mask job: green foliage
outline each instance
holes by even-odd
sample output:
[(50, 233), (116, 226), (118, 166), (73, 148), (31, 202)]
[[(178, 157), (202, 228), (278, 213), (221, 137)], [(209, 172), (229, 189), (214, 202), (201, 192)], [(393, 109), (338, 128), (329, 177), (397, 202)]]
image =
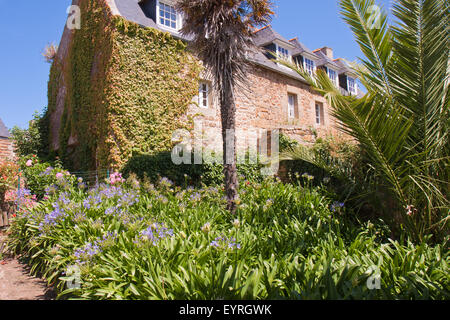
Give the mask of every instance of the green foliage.
[[(168, 179), (162, 179), (155, 185), (147, 183), (140, 184), (131, 178), (126, 184), (102, 185), (88, 191), (83, 188), (58, 189), (31, 211), (19, 211), (11, 226), (8, 247), (11, 252), (24, 255), (34, 273), (40, 273), (57, 288), (60, 298), (105, 299), (448, 299), (450, 283), (448, 265), (450, 253), (445, 245), (430, 246), (426, 244), (417, 246), (409, 242), (405, 245), (387, 239), (389, 232), (383, 223), (369, 223), (359, 227), (349, 222), (350, 212), (344, 207), (334, 204), (321, 195), (318, 189), (266, 180), (261, 183), (241, 184), (237, 215), (228, 214), (223, 192), (215, 188), (184, 189), (174, 186)], [(80, 272), (80, 288), (67, 289), (66, 283), (73, 283), (74, 275), (68, 271), (76, 266)], [(371, 291), (366, 284), (372, 278), (380, 278), (381, 289)]]
[(0, 205), (2, 205), (5, 199), (5, 195), (8, 191), (17, 189), (17, 185), (19, 173), (19, 166), (12, 162), (6, 161), (2, 161), (0, 164)]
[[(406, 231), (419, 242), (428, 239), (438, 242), (448, 235), (450, 206), (448, 198), (449, 184), (449, 144), (448, 134), (449, 86), (448, 31), (449, 13), (447, 1), (441, 0), (399, 0), (393, 8), (393, 14), (398, 20), (397, 24), (389, 26), (387, 13), (382, 10), (375, 29), (372, 24), (374, 0), (341, 0), (342, 15), (351, 28), (365, 57), (357, 71), (364, 86), (369, 91), (361, 100), (351, 96), (344, 96), (323, 71), (318, 71), (314, 78), (296, 66), (290, 66), (306, 78), (314, 89), (324, 95), (333, 109), (332, 115), (340, 122), (342, 131), (353, 137), (359, 144), (365, 159), (362, 170), (368, 170), (367, 179), (355, 179), (352, 186), (365, 185), (369, 188), (361, 194), (360, 204), (368, 203), (390, 214), (393, 228)], [(297, 155), (304, 160), (319, 164), (326, 170), (343, 177), (347, 174), (337, 166), (326, 163), (299, 149)]]
[(57, 185), (59, 180), (58, 175), (65, 176), (64, 180), (71, 186), (74, 184), (75, 180), (74, 176), (70, 176), (68, 171), (63, 169), (60, 161), (58, 160), (53, 164), (41, 161), (35, 156), (21, 158), (19, 162), (25, 180), (22, 183), (21, 189), (25, 187), (39, 199), (43, 199), (47, 192), (49, 187)]
[(282, 152), (283, 152), (295, 149), (295, 147), (297, 147), (299, 143), (295, 140), (292, 139), (288, 136), (282, 133), (280, 133), (279, 138), (279, 151)]
[(46, 116), (46, 110), (41, 114), (36, 111), (33, 115), (33, 119), (29, 123), (28, 129), (22, 129), (16, 126), (11, 130), (12, 138), (14, 142), (15, 150), (16, 155), (20, 157), (35, 155), (39, 155), (41, 157), (45, 157), (47, 154), (47, 145), (46, 140), (47, 134), (46, 123), (47, 125)]
[[(281, 165), (284, 169), (284, 175), (289, 177), (290, 180), (298, 180), (299, 175), (306, 173), (315, 177), (314, 182), (317, 186), (325, 182), (333, 191), (341, 196), (341, 200), (347, 199), (356, 190), (346, 190), (345, 188), (348, 183), (341, 183), (350, 180), (354, 181), (363, 179), (367, 172), (362, 172), (361, 168), (362, 158), (361, 151), (354, 142), (334, 136), (330, 135), (329, 136), (318, 138), (313, 145), (309, 147), (301, 145), (296, 145), (281, 152)], [(330, 168), (340, 168), (333, 170)]]
[[(201, 164), (183, 164), (177, 165), (173, 163), (170, 152), (162, 152), (155, 155), (138, 155), (131, 158), (123, 169), (124, 176), (127, 177), (133, 173), (141, 179), (148, 178), (152, 181), (156, 181), (161, 177), (166, 177), (180, 186), (200, 186), (201, 184), (212, 185), (219, 185), (223, 183), (224, 176), (223, 171), (223, 165), (206, 161)], [(260, 163), (251, 163), (248, 161), (237, 165), (240, 179), (260, 182), (264, 179), (261, 170), (264, 166)], [(194, 163), (193, 158), (191, 162)]]
[(150, 28), (145, 28), (112, 15), (104, 1), (96, 0), (81, 2), (80, 7), (83, 17), (83, 27), (75, 32), (65, 61), (55, 60), (52, 66), (49, 84), (49, 114), (56, 112), (56, 106), (60, 87), (64, 85), (67, 90), (59, 135), (59, 155), (66, 167), (83, 171), (112, 166), (118, 168), (127, 162), (134, 153), (154, 153), (170, 149), (173, 131), (186, 125), (187, 121), (181, 119), (198, 90), (199, 63), (187, 52), (185, 44), (166, 33)]

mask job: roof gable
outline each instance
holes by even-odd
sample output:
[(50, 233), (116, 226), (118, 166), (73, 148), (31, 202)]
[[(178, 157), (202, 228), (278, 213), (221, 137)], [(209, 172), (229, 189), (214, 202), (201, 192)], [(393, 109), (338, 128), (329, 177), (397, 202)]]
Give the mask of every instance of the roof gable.
[(309, 55), (310, 57), (314, 57), (315, 55), (313, 52), (302, 43), (297, 39), (299, 38), (294, 38), (288, 41), (296, 48), (293, 52), (293, 56), (295, 56), (303, 54)]
[(11, 135), (1, 119), (0, 120), (0, 138), (10, 138), (11, 136)]
[(333, 60), (322, 52), (320, 51), (314, 51), (314, 52), (319, 58), (318, 63), (317, 61), (317, 66), (327, 66), (336, 70), (337, 71), (339, 71), (341, 68), (342, 67)]
[(269, 25), (254, 32), (254, 42), (256, 45), (261, 47), (275, 42), (280, 42), (289, 46), (293, 47), (293, 45), (285, 38), (278, 33)]

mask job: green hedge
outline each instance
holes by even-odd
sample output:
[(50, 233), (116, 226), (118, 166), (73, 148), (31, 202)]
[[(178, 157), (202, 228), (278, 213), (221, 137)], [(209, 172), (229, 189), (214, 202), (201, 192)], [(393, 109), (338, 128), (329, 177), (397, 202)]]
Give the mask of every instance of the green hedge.
[[(148, 155), (142, 154), (132, 157), (125, 166), (122, 171), (126, 178), (133, 173), (140, 179), (148, 178), (152, 181), (156, 181), (161, 177), (165, 177), (171, 180), (178, 185), (199, 185), (203, 183), (207, 185), (217, 185), (222, 183), (224, 179), (223, 170), (223, 165), (214, 163), (193, 164), (189, 165), (184, 164), (178, 165), (173, 163), (170, 152), (162, 152), (154, 155)], [(248, 163), (238, 164), (238, 175), (241, 180), (258, 181), (262, 181), (265, 177), (260, 173), (263, 166), (261, 163), (254, 164)]]

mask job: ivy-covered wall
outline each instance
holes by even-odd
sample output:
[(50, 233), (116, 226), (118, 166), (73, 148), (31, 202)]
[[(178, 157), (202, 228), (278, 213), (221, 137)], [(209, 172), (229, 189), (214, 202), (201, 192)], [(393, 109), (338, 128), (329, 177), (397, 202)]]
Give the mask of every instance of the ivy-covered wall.
[(168, 34), (154, 29), (142, 27), (111, 14), (109, 7), (104, 0), (81, 0), (80, 4), (82, 19), (81, 29), (75, 30), (64, 62), (55, 60), (51, 70), (49, 85), (49, 113), (54, 112), (57, 101), (58, 88), (61, 84), (61, 72), (66, 80), (65, 102), (59, 132), (59, 155), (69, 168), (79, 170), (113, 167), (120, 168), (135, 154), (142, 153), (149, 154), (167, 150), (172, 146), (171, 139), (174, 130), (189, 125), (183, 119), (188, 107), (198, 90), (198, 83), (201, 67), (199, 63), (186, 49), (186, 45)]

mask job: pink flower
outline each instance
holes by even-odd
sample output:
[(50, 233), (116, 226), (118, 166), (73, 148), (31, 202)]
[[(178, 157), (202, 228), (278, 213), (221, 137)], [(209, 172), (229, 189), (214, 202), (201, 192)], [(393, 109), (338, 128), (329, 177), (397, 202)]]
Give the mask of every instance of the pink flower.
[(412, 216), (415, 212), (416, 214), (417, 209), (415, 209), (413, 205), (408, 205), (407, 207), (406, 205), (407, 214), (408, 216)]
[(63, 174), (59, 172), (59, 173), (56, 174), (56, 178), (59, 179), (63, 177)]
[(28, 167), (31, 167), (32, 165), (32, 160), (28, 160), (26, 163), (27, 168)]
[(109, 180), (110, 184), (121, 183), (125, 181), (122, 177), (121, 173), (115, 172), (112, 174), (111, 175)]

